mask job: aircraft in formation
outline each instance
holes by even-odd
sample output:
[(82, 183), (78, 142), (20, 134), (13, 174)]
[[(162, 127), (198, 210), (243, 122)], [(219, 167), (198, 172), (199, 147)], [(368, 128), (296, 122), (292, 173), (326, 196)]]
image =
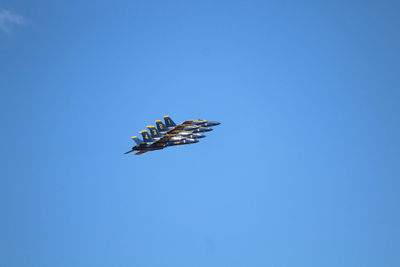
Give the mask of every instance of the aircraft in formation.
[(123, 153), (127, 154), (135, 151), (139, 151), (134, 155), (141, 155), (149, 151), (160, 150), (170, 146), (193, 144), (199, 142), (198, 139), (206, 137), (203, 133), (214, 130), (211, 127), (219, 125), (219, 122), (204, 120), (200, 119), (194, 120), (188, 120), (178, 125), (168, 116), (164, 116), (165, 125), (161, 120), (155, 120), (156, 126), (147, 126), (149, 132), (145, 130), (138, 132), (143, 136), (143, 140), (135, 136), (130, 137), (137, 143), (130, 151)]

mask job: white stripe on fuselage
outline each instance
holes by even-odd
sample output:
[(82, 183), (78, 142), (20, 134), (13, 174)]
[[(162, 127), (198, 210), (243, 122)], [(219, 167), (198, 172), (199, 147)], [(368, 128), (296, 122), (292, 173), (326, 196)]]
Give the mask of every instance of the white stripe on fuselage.
[(171, 141), (179, 141), (187, 138), (180, 136), (175, 136), (173, 137), (172, 137), (168, 140)]
[(180, 136), (189, 135), (193, 133), (193, 131), (183, 131), (181, 132), (180, 132), (176, 135), (182, 135)]

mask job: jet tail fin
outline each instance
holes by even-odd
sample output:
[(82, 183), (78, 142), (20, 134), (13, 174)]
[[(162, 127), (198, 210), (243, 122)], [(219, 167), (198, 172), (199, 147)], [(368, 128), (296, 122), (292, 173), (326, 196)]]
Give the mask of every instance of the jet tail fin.
[(161, 122), (161, 120), (157, 120), (155, 121), (157, 128), (157, 129), (159, 132), (163, 132), (167, 131), (167, 129), (164, 123)]
[(153, 139), (146, 130), (141, 130), (143, 131), (138, 132), (142, 134), (143, 140), (145, 142), (153, 142)]
[(175, 127), (176, 125), (172, 119), (168, 116), (164, 116), (164, 120), (167, 127)]
[(155, 126), (147, 126), (148, 130), (149, 129), (151, 137), (154, 138), (160, 138), (161, 136), (161, 135), (158, 131)]
[(138, 146), (140, 144), (144, 142), (136, 136), (132, 136), (131, 139), (133, 139)]

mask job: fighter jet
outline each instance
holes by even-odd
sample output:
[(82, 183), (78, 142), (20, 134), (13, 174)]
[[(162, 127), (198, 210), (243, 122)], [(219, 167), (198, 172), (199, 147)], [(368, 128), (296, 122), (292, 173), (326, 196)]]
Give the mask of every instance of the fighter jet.
[(200, 132), (207, 132), (212, 130), (212, 128), (202, 126), (215, 126), (221, 123), (211, 121), (201, 120), (192, 120), (186, 121), (180, 124), (176, 125), (169, 116), (164, 116), (165, 125), (159, 120), (156, 121), (157, 128), (153, 126), (147, 126), (150, 132), (150, 134), (145, 130), (141, 131), (143, 141), (133, 135), (132, 139), (138, 144), (129, 151), (124, 153), (127, 154), (136, 151), (140, 151), (134, 154), (136, 155), (140, 155), (149, 151), (164, 149), (165, 147), (179, 145), (191, 144), (199, 142), (197, 139), (206, 137)]
[(205, 126), (216, 126), (220, 124), (219, 122), (203, 120), (188, 120), (183, 122), (183, 123), (176, 125), (172, 119), (168, 116), (164, 116), (165, 125), (168, 130), (176, 132), (176, 131), (185, 132), (197, 133), (206, 132), (212, 131), (213, 129), (209, 127), (202, 127)]
[(215, 121), (211, 121), (200, 119), (196, 119), (198, 120), (189, 120), (185, 122), (186, 124), (195, 125), (203, 127), (211, 127), (215, 126), (220, 125), (220, 123)]

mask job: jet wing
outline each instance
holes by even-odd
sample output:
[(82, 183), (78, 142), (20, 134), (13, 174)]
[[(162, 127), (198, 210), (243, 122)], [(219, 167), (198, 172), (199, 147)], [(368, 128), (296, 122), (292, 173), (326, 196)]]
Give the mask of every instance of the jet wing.
[(197, 121), (195, 120), (188, 120), (184, 122), (178, 125), (178, 126), (181, 125), (187, 126), (193, 124), (191, 123)]
[(141, 151), (140, 151), (134, 154), (137, 155), (141, 155), (149, 151), (143, 150)]
[(184, 125), (189, 126), (193, 124), (193, 122), (203, 122), (201, 120), (197, 119), (193, 120), (188, 120), (182, 123)]

